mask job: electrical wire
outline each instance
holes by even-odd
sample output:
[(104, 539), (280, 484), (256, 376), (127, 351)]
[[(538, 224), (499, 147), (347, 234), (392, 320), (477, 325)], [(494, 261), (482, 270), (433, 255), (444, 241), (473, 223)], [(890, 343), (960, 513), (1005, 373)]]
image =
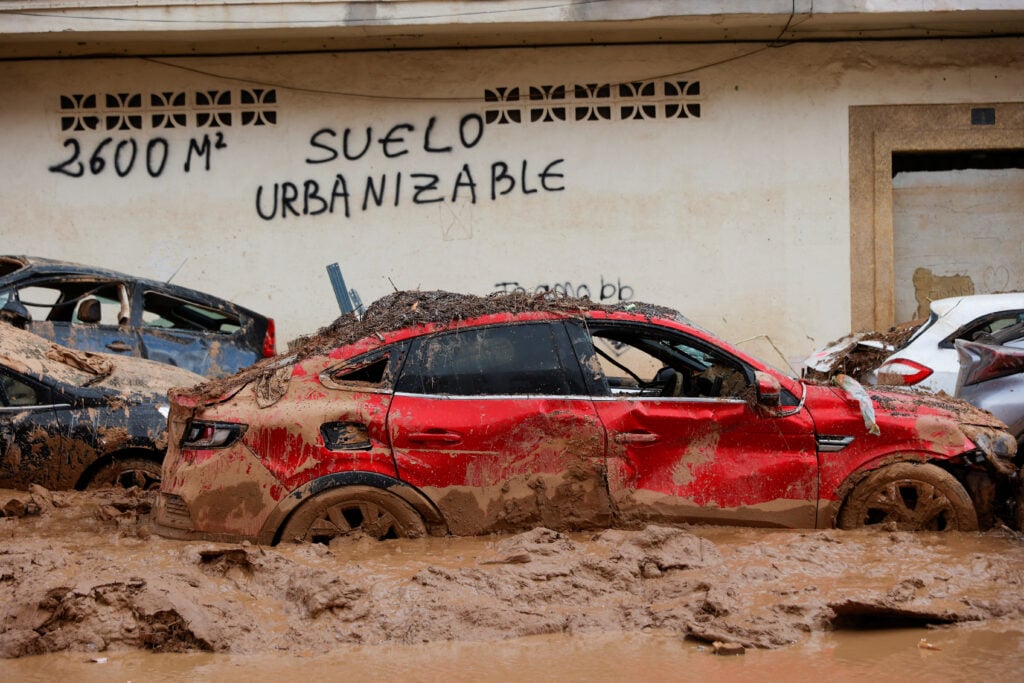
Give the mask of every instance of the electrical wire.
[[(480, 97), (406, 97), (394, 95), (384, 95), (304, 87), (242, 77), (224, 75), (201, 69), (172, 63), (152, 57), (141, 57), (143, 61), (202, 75), (257, 86), (295, 92), (379, 101), (427, 102), (478, 102)], [(795, 0), (791, 0), (791, 14), (775, 39), (755, 49), (738, 55), (665, 74), (627, 79), (613, 83), (612, 88), (622, 84), (674, 78), (717, 66), (747, 58), (769, 49), (788, 46), (790, 42), (780, 43), (781, 38), (788, 31), (795, 16)]]
[[(619, 0), (567, 0), (562, 2), (526, 7), (489, 10), (461, 11), (447, 11), (442, 13), (399, 17), (403, 21), (421, 21), (454, 17), (467, 17), (511, 14), (550, 10), (563, 10), (571, 7), (614, 2)], [(273, 26), (281, 23), (274, 21), (206, 20), (180, 19), (140, 19), (105, 16), (86, 16), (60, 13), (58, 16), (63, 19), (72, 19), (80, 21), (112, 21), (141, 23), (235, 25), (250, 26)], [(56, 12), (35, 12), (20, 10), (0, 10), (0, 14), (53, 18)], [(336, 18), (327, 20), (296, 20), (289, 23), (313, 26), (320, 25), (330, 26), (337, 23)], [(354, 18), (345, 18), (345, 24), (350, 25), (368, 24), (380, 21), (377, 17), (364, 19)]]

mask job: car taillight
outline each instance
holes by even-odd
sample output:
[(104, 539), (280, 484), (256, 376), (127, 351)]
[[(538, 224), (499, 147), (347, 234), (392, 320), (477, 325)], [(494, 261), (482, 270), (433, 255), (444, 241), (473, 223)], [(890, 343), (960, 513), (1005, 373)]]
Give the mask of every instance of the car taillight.
[(211, 422), (200, 420), (188, 420), (181, 443), (181, 448), (192, 450), (225, 448), (233, 444), (245, 433), (247, 426), (239, 423)]
[(961, 369), (959, 381), (963, 386), (967, 386), (1014, 374), (1024, 372), (1024, 349), (1014, 347), (986, 345), (957, 339), (955, 343), (960, 355)]
[(276, 355), (276, 329), (274, 319), (267, 319), (267, 325), (266, 332), (263, 344), (263, 357), (272, 357)]
[(933, 370), (917, 362), (906, 359), (896, 359), (887, 362), (880, 366), (876, 373), (876, 380), (879, 385), (909, 386), (917, 384), (933, 374)]

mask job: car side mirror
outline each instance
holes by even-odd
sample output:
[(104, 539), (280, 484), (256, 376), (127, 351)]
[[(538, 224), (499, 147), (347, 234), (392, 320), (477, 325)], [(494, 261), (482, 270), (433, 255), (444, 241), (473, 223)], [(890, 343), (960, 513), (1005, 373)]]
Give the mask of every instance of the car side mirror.
[(768, 373), (760, 371), (755, 371), (755, 379), (757, 387), (758, 404), (769, 407), (778, 407), (781, 403), (781, 385), (777, 378)]

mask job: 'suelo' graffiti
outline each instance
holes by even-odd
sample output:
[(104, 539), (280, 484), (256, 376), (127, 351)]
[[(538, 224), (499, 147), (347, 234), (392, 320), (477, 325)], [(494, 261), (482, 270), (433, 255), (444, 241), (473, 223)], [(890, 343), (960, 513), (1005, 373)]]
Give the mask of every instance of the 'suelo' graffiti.
[[(444, 172), (416, 164), (381, 172), (339, 172), (331, 176), (282, 181), (259, 186), (256, 191), (256, 212), (264, 221), (337, 213), (349, 219), (356, 211), (365, 212), (375, 208), (398, 207), (404, 204), (421, 204), (493, 201), (509, 196), (564, 191), (563, 158), (539, 162), (523, 158), (476, 162), (465, 162), (455, 171)], [(438, 118), (432, 115), (422, 127), (408, 121), (395, 124), (375, 134), (373, 125), (357, 130), (347, 126), (341, 132), (329, 127), (321, 128), (309, 138), (310, 153), (304, 160), (307, 165), (363, 162), (371, 167), (420, 152), (428, 158), (437, 155), (453, 155), (456, 150), (467, 151), (477, 147), (483, 139), (485, 127), (482, 116), (468, 113), (460, 119), (456, 131), (446, 138), (438, 129)]]

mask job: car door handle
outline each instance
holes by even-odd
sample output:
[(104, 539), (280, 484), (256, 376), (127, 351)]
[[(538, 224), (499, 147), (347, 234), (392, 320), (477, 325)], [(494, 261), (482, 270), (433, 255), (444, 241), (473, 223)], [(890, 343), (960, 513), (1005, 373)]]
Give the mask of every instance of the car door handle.
[(462, 441), (462, 437), (459, 433), (444, 431), (431, 431), (427, 432), (418, 432), (410, 433), (408, 437), (411, 442), (418, 443), (443, 444), (457, 444)]
[(628, 432), (626, 433), (619, 433), (615, 435), (614, 439), (617, 443), (624, 444), (649, 444), (658, 441), (660, 437), (656, 434), (648, 432)]
[(132, 347), (128, 344), (124, 342), (120, 341), (114, 341), (106, 345), (106, 349), (107, 348), (113, 351), (131, 351)]

